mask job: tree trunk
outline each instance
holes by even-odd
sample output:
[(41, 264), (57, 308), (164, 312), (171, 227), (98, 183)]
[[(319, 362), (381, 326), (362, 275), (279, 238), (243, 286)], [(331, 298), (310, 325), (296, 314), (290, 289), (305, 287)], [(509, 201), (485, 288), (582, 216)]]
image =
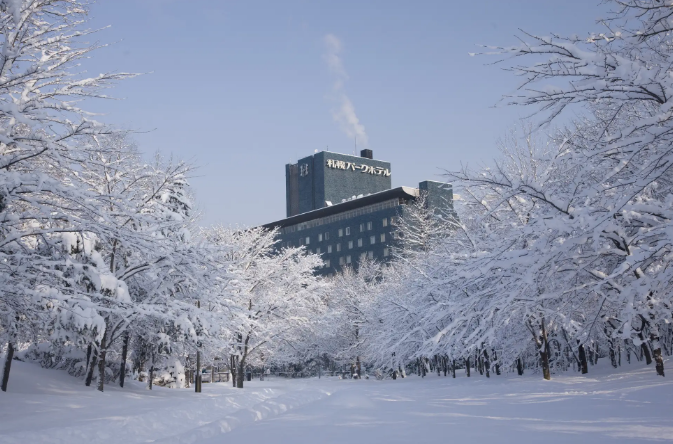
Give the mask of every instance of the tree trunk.
[(547, 352), (542, 349), (541, 349), (539, 353), (540, 353), (541, 363), (543, 371), (543, 377), (546, 381), (551, 379), (550, 372), (549, 361)]
[(235, 356), (231, 355), (233, 356), (230, 356), (230, 361), (229, 365), (231, 378), (232, 382), (232, 387), (236, 388), (236, 377), (235, 373), (236, 371), (236, 367)]
[(540, 347), (540, 351), (541, 363), (543, 371), (543, 378), (546, 380), (551, 380), (549, 358), (549, 347), (548, 343), (545, 322), (543, 317), (541, 323), (542, 335)]
[(197, 350), (196, 357), (196, 367), (195, 388), (195, 392), (197, 393), (201, 393), (201, 381), (202, 377), (201, 370), (201, 366), (200, 351)]
[(497, 354), (497, 353), (494, 349), (493, 352), (493, 357), (496, 363), (495, 364), (496, 375), (501, 375), (500, 365), (498, 361)]
[(653, 347), (653, 356), (655, 363), (655, 367), (657, 375), (664, 377), (665, 376), (664, 369), (664, 363), (662, 355), (661, 347), (659, 345), (659, 338), (655, 338), (657, 339), (652, 343), (656, 348)]
[(652, 359), (648, 345), (644, 341), (641, 345), (641, 347), (642, 353), (645, 358), (646, 361), (646, 365), (650, 365), (652, 363)]
[(90, 365), (90, 361), (92, 353), (92, 345), (90, 342), (87, 347), (86, 364), (85, 376), (88, 372)]
[(358, 355), (356, 358), (356, 372), (358, 376), (358, 379), (361, 379), (361, 363), (360, 358)]
[(610, 346), (609, 353), (611, 364), (614, 368), (617, 368), (618, 367), (617, 362), (617, 356), (613, 345), (611, 342)]
[(3, 370), (2, 381), (0, 389), (4, 392), (8, 391), (7, 390), (9, 377), (11, 368), (11, 364), (13, 359), (14, 353), (14, 346), (12, 342), (8, 342), (8, 347)]
[(129, 341), (129, 335), (130, 334), (126, 333), (123, 340), (122, 353), (121, 357), (120, 374), (120, 387), (123, 388), (124, 386), (125, 375)]
[(625, 339), (624, 342), (624, 346), (626, 353), (626, 359), (628, 364), (632, 363), (631, 362), (631, 351)]
[(455, 380), (456, 376), (456, 363), (455, 359), (451, 361), (453, 361), (452, 368), (452, 376)]
[(582, 375), (583, 374), (587, 374), (588, 372), (588, 365), (587, 358), (584, 346), (583, 344), (580, 344), (578, 349), (579, 353), (579, 358), (581, 370)]
[(483, 350), (483, 365), (486, 375), (487, 378), (490, 378), (490, 364), (489, 357), (486, 350)]
[(465, 359), (465, 363), (466, 375), (468, 377), (470, 377), (470, 359), (469, 357)]
[(524, 369), (523, 362), (521, 358), (518, 358), (517, 361), (517, 372), (519, 376), (522, 376), (524, 373)]
[(97, 365), (98, 355), (98, 347), (96, 347), (93, 351), (91, 362), (88, 367), (88, 370), (87, 375), (85, 380), (85, 384), (87, 387), (90, 386), (93, 378), (94, 370), (95, 369)]
[(150, 366), (148, 380), (148, 389), (151, 390), (152, 390), (153, 385), (154, 369), (153, 361)]
[(138, 375), (138, 381), (140, 382), (144, 382), (145, 380), (145, 378), (143, 374), (144, 372), (144, 362), (142, 361), (138, 361), (138, 365), (137, 369)]
[(621, 366), (621, 360), (622, 356), (621, 345), (617, 345), (617, 350), (618, 362), (618, 366), (622, 367)]
[(243, 388), (244, 384), (244, 376), (245, 378), (244, 371), (244, 362), (242, 359), (238, 364), (236, 382), (236, 387), (239, 388)]
[(106, 354), (107, 341), (106, 340), (106, 334), (104, 334), (101, 342), (100, 355), (98, 362), (98, 367), (99, 377), (97, 390), (103, 392), (104, 390), (105, 376)]
[(595, 350), (593, 355), (594, 359), (593, 365), (597, 365), (599, 357), (599, 347), (598, 342), (596, 342), (594, 348), (595, 346)]

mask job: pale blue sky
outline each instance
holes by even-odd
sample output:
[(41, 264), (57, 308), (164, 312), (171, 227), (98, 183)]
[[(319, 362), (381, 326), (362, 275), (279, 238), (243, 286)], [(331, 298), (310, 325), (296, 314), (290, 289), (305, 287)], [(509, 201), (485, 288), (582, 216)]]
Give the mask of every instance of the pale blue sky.
[(96, 37), (102, 42), (116, 42), (110, 47), (99, 50), (85, 65), (92, 74), (108, 70), (152, 73), (120, 84), (112, 93), (126, 100), (93, 103), (89, 108), (105, 114), (99, 120), (148, 132), (135, 137), (145, 153), (157, 152), (193, 160), (200, 168), (192, 182), (205, 223), (256, 225), (285, 217), (284, 165), (328, 146), (331, 151), (351, 153), (354, 142), (333, 118), (335, 76), (325, 61), (325, 35), (332, 34), (341, 42), (340, 60), (348, 76), (342, 90), (352, 103), (376, 158), (392, 162), (392, 186), (416, 186), (420, 180), (440, 178), (441, 169), (456, 169), (461, 163), (476, 164), (498, 155), (495, 141), (530, 110), (509, 107), (493, 108), (502, 94), (512, 91), (518, 80), (489, 63), (492, 59), (467, 55), (478, 50), (477, 44), (514, 44), (518, 27), (537, 34), (586, 32), (601, 29), (594, 23), (604, 12), (597, 0), (435, 1), (253, 1), (101, 0), (92, 7), (93, 27), (112, 25)]

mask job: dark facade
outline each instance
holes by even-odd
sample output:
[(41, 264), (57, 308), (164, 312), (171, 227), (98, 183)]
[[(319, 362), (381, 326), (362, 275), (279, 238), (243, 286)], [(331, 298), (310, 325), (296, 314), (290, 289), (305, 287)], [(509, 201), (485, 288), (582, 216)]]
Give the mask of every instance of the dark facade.
[[(296, 164), (286, 164), (286, 195), (287, 217), (338, 204), (345, 200), (364, 195), (380, 192), (391, 188), (391, 163), (364, 157), (359, 157), (331, 152), (323, 151), (299, 160)], [(371, 155), (371, 150), (363, 150), (363, 155)]]
[(390, 163), (374, 160), (370, 150), (363, 150), (362, 157), (358, 157), (330, 152), (321, 152), (299, 160), (297, 164), (286, 164), (287, 218), (267, 224), (263, 227), (279, 229), (279, 248), (303, 246), (309, 251), (321, 255), (325, 263), (319, 274), (329, 275), (339, 271), (345, 266), (356, 266), (363, 257), (383, 261), (390, 259), (390, 248), (396, 241), (396, 220), (403, 215), (405, 205), (416, 199), (421, 192), (426, 193), (428, 206), (452, 212), (453, 197), (451, 185), (432, 181), (421, 182), (418, 188), (402, 187), (391, 189), (391, 174)]

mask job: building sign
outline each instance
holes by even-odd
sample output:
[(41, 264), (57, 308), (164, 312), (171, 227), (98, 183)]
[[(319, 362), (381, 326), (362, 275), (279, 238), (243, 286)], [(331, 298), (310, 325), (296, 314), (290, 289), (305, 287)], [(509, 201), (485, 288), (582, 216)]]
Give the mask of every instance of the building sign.
[(326, 162), (326, 166), (329, 168), (346, 170), (359, 171), (365, 173), (387, 177), (389, 177), (391, 174), (390, 170), (379, 167), (371, 166), (363, 164), (358, 165), (352, 162), (343, 161), (339, 160), (328, 159)]
[(303, 177), (308, 176), (309, 172), (309, 164), (303, 164), (301, 165), (300, 166), (300, 176)]

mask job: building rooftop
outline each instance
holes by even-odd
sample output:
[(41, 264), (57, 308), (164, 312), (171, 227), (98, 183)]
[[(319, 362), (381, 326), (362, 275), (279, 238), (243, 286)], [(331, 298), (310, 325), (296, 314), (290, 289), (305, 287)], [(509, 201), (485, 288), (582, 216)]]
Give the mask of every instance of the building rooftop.
[(417, 188), (405, 187), (403, 186), (374, 193), (329, 206), (303, 213), (263, 225), (264, 228), (272, 229), (277, 227), (281, 228), (336, 214), (374, 204), (387, 201), (391, 199), (400, 198), (406, 200), (411, 200), (417, 198), (419, 192)]

